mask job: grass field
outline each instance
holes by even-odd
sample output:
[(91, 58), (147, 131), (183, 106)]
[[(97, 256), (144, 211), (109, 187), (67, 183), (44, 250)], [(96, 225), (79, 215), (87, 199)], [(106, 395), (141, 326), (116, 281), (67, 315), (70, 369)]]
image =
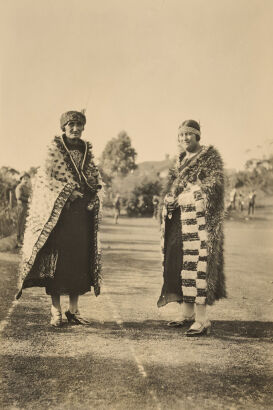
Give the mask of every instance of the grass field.
[[(272, 370), (271, 345), (273, 337), (273, 314), (272, 243), (273, 233), (271, 214), (265, 218), (258, 215), (254, 219), (243, 222), (227, 221), (225, 229), (226, 244), (225, 250), (227, 285), (229, 297), (209, 308), (208, 313), (212, 323), (212, 334), (208, 337), (189, 339), (184, 336), (184, 330), (167, 328), (166, 322), (179, 313), (179, 305), (173, 304), (157, 310), (156, 303), (161, 290), (162, 279), (159, 249), (159, 231), (155, 220), (121, 218), (120, 223), (117, 227), (109, 217), (105, 218), (102, 228), (104, 255), (104, 284), (101, 297), (96, 298), (90, 294), (83, 296), (80, 301), (81, 313), (92, 321), (88, 327), (70, 326), (65, 323), (61, 329), (54, 329), (49, 326), (50, 302), (43, 289), (34, 288), (24, 291), (22, 298), (13, 310), (9, 311), (16, 287), (17, 254), (7, 253), (0, 254), (1, 306), (1, 321), (9, 314), (7, 321), (2, 323), (1, 354), (0, 364), (1, 370), (1, 409), (199, 409), (272, 409)], [(64, 297), (63, 306), (65, 311), (67, 301)]]

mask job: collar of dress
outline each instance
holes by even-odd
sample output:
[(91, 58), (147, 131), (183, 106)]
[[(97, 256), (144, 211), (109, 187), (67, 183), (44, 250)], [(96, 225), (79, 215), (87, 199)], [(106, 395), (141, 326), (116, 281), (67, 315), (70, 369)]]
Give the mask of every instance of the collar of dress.
[(67, 153), (68, 154), (72, 164), (74, 166), (75, 170), (78, 175), (80, 182), (82, 178), (82, 175), (84, 178), (83, 170), (87, 154), (87, 144), (84, 140), (85, 149), (84, 154), (80, 167), (80, 172), (68, 148), (65, 143), (63, 136), (61, 136), (61, 141)]
[[(183, 170), (189, 166), (191, 166), (196, 163), (201, 156), (207, 153), (207, 151), (212, 147), (210, 146), (201, 146), (201, 148), (195, 155), (191, 157), (186, 159), (186, 156), (185, 154), (182, 159), (178, 160), (177, 167), (178, 172), (182, 172)], [(183, 164), (182, 162), (185, 158), (187, 162)]]

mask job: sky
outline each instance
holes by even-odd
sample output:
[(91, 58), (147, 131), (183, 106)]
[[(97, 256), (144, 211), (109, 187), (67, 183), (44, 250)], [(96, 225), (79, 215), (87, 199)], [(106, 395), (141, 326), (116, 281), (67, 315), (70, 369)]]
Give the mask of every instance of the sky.
[(272, 115), (273, 91), (272, 71), (273, 67), (272, 27), (273, 4), (270, 0), (39, 0), (11, 0), (0, 3), (1, 80), (0, 85), (0, 103), (1, 141), (0, 166), (11, 166), (21, 171), (39, 165), (45, 145), (55, 135), (60, 133), (59, 117), (64, 111), (86, 109), (87, 122), (83, 137), (92, 142), (95, 156), (99, 157), (107, 142), (122, 130), (127, 131), (138, 154), (137, 162), (164, 159), (166, 154), (175, 155), (177, 148), (177, 130), (181, 122), (187, 119), (195, 119), (201, 123), (201, 144), (216, 146), (222, 154), (226, 167), (240, 169), (248, 158), (266, 155), (273, 147)]

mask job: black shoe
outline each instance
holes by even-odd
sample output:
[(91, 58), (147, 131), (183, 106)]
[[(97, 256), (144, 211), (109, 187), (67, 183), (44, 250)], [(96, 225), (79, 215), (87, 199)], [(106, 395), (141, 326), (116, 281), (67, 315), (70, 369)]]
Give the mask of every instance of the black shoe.
[(184, 318), (183, 320), (179, 321), (171, 321), (167, 323), (167, 326), (170, 327), (179, 328), (194, 324), (193, 323), (195, 318), (195, 314), (192, 315), (192, 316), (188, 318)]
[(73, 323), (77, 325), (85, 325), (90, 323), (89, 321), (81, 317), (79, 311), (74, 312), (76, 313), (71, 313), (69, 310), (65, 312), (65, 314), (67, 318), (68, 322), (72, 324)]

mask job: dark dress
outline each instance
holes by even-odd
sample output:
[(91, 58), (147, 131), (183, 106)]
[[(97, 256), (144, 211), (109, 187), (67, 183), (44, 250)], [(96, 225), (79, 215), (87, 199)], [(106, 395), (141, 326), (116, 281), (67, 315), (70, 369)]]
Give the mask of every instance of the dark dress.
[(183, 299), (182, 292), (182, 281), (181, 274), (183, 262), (182, 243), (180, 212), (180, 206), (172, 214), (172, 219), (166, 218), (165, 229), (165, 247), (164, 251), (165, 255), (164, 264), (164, 270), (163, 274), (164, 282), (159, 300), (158, 301), (158, 308), (172, 302), (177, 302), (181, 303)]
[[(93, 284), (92, 271), (93, 273), (92, 264), (95, 258), (95, 252), (93, 240), (94, 223), (94, 211), (86, 209), (92, 200), (92, 194), (87, 186), (83, 183), (80, 190), (83, 194), (83, 198), (78, 198), (72, 202), (68, 202), (63, 209), (56, 225), (44, 246), (38, 254), (33, 268), (41, 271), (46, 270), (47, 274), (46, 285), (46, 293), (52, 295), (80, 295), (90, 291)], [(79, 140), (79, 145), (71, 147), (66, 139), (66, 144), (69, 149), (75, 163), (78, 167), (82, 159), (84, 147)], [(50, 278), (47, 277), (50, 272)]]
[[(164, 280), (160, 297), (157, 303), (157, 307), (161, 307), (171, 302), (183, 303), (182, 282), (182, 278), (181, 274), (183, 265), (183, 245), (182, 236), (181, 213), (181, 208), (179, 207), (173, 211), (171, 220), (167, 216), (165, 223), (165, 240), (164, 255), (165, 253), (164, 261), (163, 278)], [(180, 166), (180, 170), (187, 166), (191, 159), (184, 158)]]

